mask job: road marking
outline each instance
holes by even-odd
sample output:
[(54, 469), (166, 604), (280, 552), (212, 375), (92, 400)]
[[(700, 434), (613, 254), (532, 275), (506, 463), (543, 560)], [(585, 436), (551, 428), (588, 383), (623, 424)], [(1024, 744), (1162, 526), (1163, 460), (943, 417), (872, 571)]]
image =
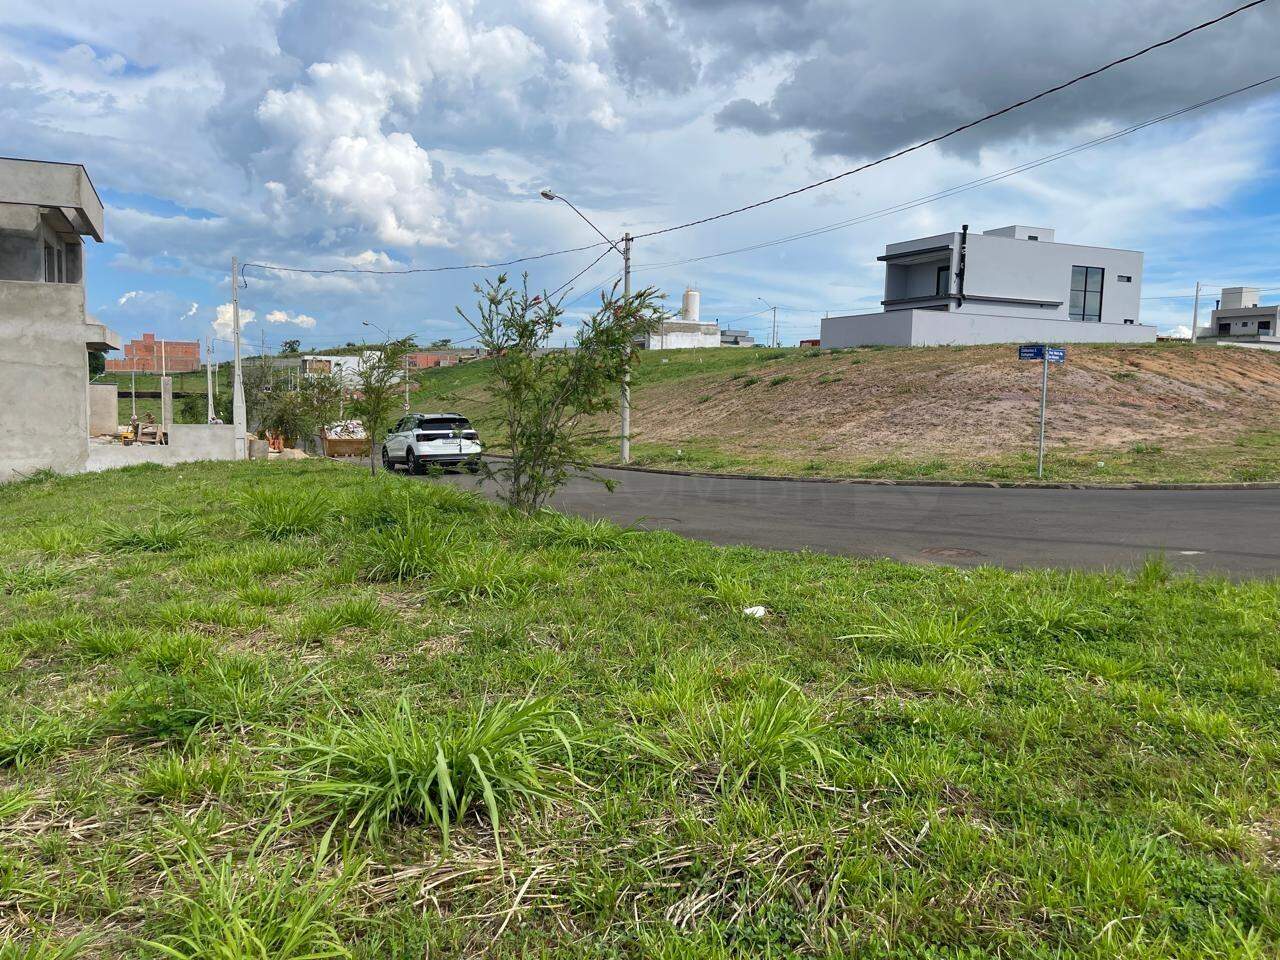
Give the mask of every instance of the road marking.
[(1205, 553), (1205, 551), (1199, 550), (1182, 550), (1178, 551), (1180, 555), (1188, 556), (1197, 555), (1201, 555)]

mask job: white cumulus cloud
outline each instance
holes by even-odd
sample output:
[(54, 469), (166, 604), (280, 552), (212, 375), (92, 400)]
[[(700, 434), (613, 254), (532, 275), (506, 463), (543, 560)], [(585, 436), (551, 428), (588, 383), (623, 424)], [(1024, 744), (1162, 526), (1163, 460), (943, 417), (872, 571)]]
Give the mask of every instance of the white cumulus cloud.
[(416, 110), (421, 92), (416, 83), (367, 66), (360, 58), (350, 54), (334, 62), (317, 62), (308, 67), (306, 81), (286, 90), (268, 90), (257, 109), (258, 119), (287, 150), (295, 187), (329, 213), (356, 225), (373, 229), (381, 242), (402, 246), (445, 243), (447, 232), (428, 154), (408, 132), (384, 132), (395, 109)]
[[(225, 339), (231, 338), (233, 331), (232, 305), (228, 303), (218, 305), (216, 309), (216, 316), (212, 324), (216, 336)], [(248, 324), (253, 322), (255, 318), (255, 311), (243, 308), (239, 310), (241, 330)]]
[(291, 314), (286, 311), (277, 309), (270, 312), (264, 317), (268, 323), (289, 323), (309, 329), (315, 327), (316, 323), (315, 318), (303, 313)]

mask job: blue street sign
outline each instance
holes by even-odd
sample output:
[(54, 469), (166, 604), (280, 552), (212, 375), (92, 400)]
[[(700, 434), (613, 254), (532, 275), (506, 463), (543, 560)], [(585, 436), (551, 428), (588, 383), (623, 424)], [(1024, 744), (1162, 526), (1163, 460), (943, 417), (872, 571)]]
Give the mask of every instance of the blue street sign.
[(1065, 363), (1066, 355), (1066, 348), (1049, 346), (1042, 344), (1032, 344), (1030, 345), (1020, 345), (1018, 349), (1018, 359), (1023, 360), (1042, 361), (1046, 360), (1046, 350), (1048, 362), (1055, 363)]

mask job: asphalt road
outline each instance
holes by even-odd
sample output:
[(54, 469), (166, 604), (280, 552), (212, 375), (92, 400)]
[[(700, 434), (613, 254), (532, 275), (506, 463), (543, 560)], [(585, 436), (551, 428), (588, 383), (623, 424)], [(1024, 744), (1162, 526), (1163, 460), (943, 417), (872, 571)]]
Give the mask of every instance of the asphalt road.
[[(552, 505), (559, 510), (649, 529), (664, 529), (720, 544), (795, 549), (953, 565), (995, 564), (1007, 567), (1134, 568), (1153, 555), (1163, 555), (1175, 568), (1240, 577), (1280, 576), (1280, 490), (1098, 490), (885, 486), (681, 476), (627, 471), (601, 471), (619, 484), (613, 493), (585, 479), (574, 479), (556, 495)], [(474, 487), (474, 477), (450, 474), (450, 482)]]

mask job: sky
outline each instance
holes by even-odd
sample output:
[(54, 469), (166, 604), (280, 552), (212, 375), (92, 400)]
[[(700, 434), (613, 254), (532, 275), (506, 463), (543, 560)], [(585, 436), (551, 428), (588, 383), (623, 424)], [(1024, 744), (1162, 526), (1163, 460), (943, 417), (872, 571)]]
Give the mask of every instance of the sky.
[[(0, 0), (0, 110), (6, 155), (83, 163), (105, 204), (106, 241), (88, 250), (87, 291), (90, 313), (125, 337), (213, 338), (218, 356), (229, 355), (230, 259), (300, 268), (405, 269), (488, 263), (592, 244), (599, 237), (564, 204), (539, 198), (545, 186), (570, 199), (609, 236), (646, 233), (782, 193), (927, 138), (1231, 9), (1240, 0), (965, 0), (503, 0), (183, 0), (66, 0), (56, 5)], [(1197, 280), (1206, 286), (1202, 323), (1219, 286), (1248, 284), (1280, 290), (1280, 81), (1009, 177), (923, 203), (914, 203), (1280, 73), (1280, 0), (1269, 3), (942, 143), (789, 199), (709, 224), (635, 242), (633, 283), (665, 291), (674, 310), (688, 285), (701, 290), (703, 318), (766, 336), (775, 304), (783, 343), (817, 335), (821, 315), (878, 310), (886, 243), (960, 229), (982, 230), (1018, 223), (1056, 228), (1058, 241), (1143, 250), (1143, 322), (1185, 334)], [(247, 267), (240, 295), (244, 339), (251, 352), (297, 338), (310, 350), (389, 335), (467, 341), (476, 285), (499, 274), (499, 268), (402, 275), (287, 273)], [(620, 273), (620, 258), (610, 252), (565, 290), (565, 337)], [(560, 288), (605, 248), (553, 256), (507, 270), (539, 290)], [(849, 221), (857, 222), (784, 243), (770, 242)]]

